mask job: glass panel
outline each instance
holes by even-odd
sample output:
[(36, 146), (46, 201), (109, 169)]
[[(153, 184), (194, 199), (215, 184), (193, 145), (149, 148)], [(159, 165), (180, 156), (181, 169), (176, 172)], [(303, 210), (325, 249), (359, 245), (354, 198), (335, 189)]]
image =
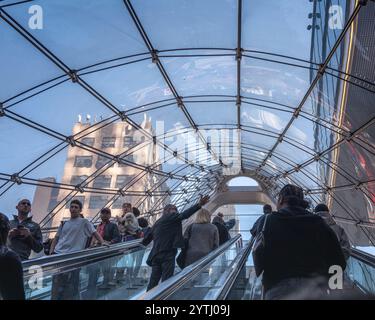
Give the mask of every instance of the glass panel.
[(89, 84), (112, 103), (117, 106), (118, 109), (125, 110), (165, 99), (173, 98), (172, 94), (167, 90), (167, 86), (156, 65), (149, 60), (101, 71), (81, 76)]
[(260, 133), (258, 134), (251, 132), (242, 131), (241, 136), (241, 141), (244, 143), (257, 147), (263, 148), (267, 150), (271, 148), (275, 144), (277, 140), (275, 137), (271, 137), (264, 135)]
[(367, 264), (366, 264), (359, 260), (352, 257), (350, 257), (347, 262), (347, 268), (345, 269), (345, 273), (349, 278), (352, 281), (364, 291), (370, 294), (375, 295), (375, 268)]
[(212, 261), (213, 262), (201, 272), (189, 281), (173, 294), (167, 298), (170, 300), (199, 300), (204, 299), (206, 295), (210, 293), (211, 290), (218, 289), (218, 282), (220, 278), (223, 273), (230, 265), (236, 256), (239, 252), (238, 243), (235, 243), (227, 250)]
[(298, 68), (282, 64), (258, 60), (244, 57), (241, 64), (241, 94), (247, 97), (259, 98), (274, 102), (286, 104), (289, 106), (296, 108), (301, 101), (307, 90), (310, 84), (309, 74), (308, 70), (302, 68)]
[(70, 181), (70, 184), (73, 185), (77, 185), (81, 183), (86, 180), (88, 176), (86, 175), (73, 175)]
[(28, 3), (11, 7), (7, 11), (36, 38), (40, 41), (72, 69), (78, 69), (99, 62), (128, 55), (148, 51), (124, 5), (121, 1), (109, 0), (105, 2), (98, 0), (83, 0), (79, 2), (72, 0), (57, 0), (53, 1), (33, 1), (32, 5), (39, 5), (43, 11), (42, 31), (38, 29), (30, 29), (28, 25), (30, 18), (28, 11), (30, 4)]
[(178, 128), (184, 128), (191, 127), (186, 117), (181, 109), (176, 105), (171, 105), (165, 107), (152, 110), (148, 110), (143, 112), (129, 113), (129, 118), (138, 124), (145, 123), (149, 123), (147, 129), (152, 129), (156, 131), (157, 136), (164, 134), (170, 130), (174, 130)]
[(30, 88), (43, 82), (59, 76), (64, 73), (45, 57), (20, 35), (9, 26), (6, 22), (0, 19), (0, 36), (2, 44), (0, 64), (1, 76), (0, 75), (2, 89), (0, 95), (0, 101), (4, 101)]
[[(285, 136), (299, 143), (303, 146), (319, 152), (326, 149), (331, 145), (332, 137), (332, 132), (328, 131), (320, 126), (302, 117), (297, 117), (299, 118), (295, 119), (287, 131)], [(323, 135), (327, 135), (325, 139), (321, 139)], [(328, 142), (328, 145), (324, 144)]]
[(280, 1), (276, 0), (260, 2), (255, 0), (243, 1), (243, 39), (243, 48), (263, 51), (291, 56), (309, 60), (311, 43), (310, 32), (306, 30), (308, 22), (307, 18), (309, 13), (312, 12), (312, 3), (306, 3), (298, 1)]
[(75, 159), (74, 163), (74, 167), (75, 167), (84, 168), (82, 167), (90, 168), (92, 166), (92, 162), (93, 158), (92, 156), (76, 156)]
[(105, 188), (110, 188), (111, 186), (111, 181), (112, 177), (109, 175), (100, 175), (96, 177), (95, 178), (93, 183), (93, 187), (96, 188), (102, 189)]
[(19, 171), (36, 160), (42, 155), (50, 155), (49, 151), (53, 149), (61, 143), (61, 141), (22, 124), (6, 117), (1, 117), (0, 120), (1, 123), (0, 128), (0, 150), (3, 150), (0, 154), (0, 169), (2, 173), (13, 174)]
[(297, 145), (299, 144), (293, 143), (295, 145), (290, 144), (285, 139), (283, 142), (278, 144), (276, 151), (281, 155), (288, 158), (292, 161), (298, 164), (300, 164), (306, 160), (310, 159), (310, 158), (314, 157), (314, 153), (312, 151), (308, 151), (303, 149), (302, 150), (294, 146), (294, 145), (299, 146)]
[(134, 177), (133, 175), (119, 175), (116, 177), (116, 181), (115, 188), (122, 188), (128, 184)]
[(234, 57), (221, 56), (219, 57), (206, 57), (184, 58), (162, 58), (161, 60), (172, 82), (177, 89), (180, 96), (203, 95), (229, 95), (234, 96), (236, 93), (236, 62)]
[[(37, 286), (29, 287), (29, 276), (25, 276), (25, 291), (27, 300), (119, 300), (130, 299), (135, 296), (144, 291), (148, 283), (151, 271), (146, 262), (150, 249), (141, 249), (137, 248), (129, 251), (122, 255), (108, 258), (97, 262), (85, 264), (83, 267), (68, 271), (56, 272), (51, 273), (47, 270), (43, 270), (42, 288)], [(40, 279), (35, 279), (39, 283)]]
[(109, 199), (108, 196), (101, 196), (91, 195), (89, 201), (89, 209), (100, 209), (104, 207), (107, 203)]
[(292, 113), (268, 109), (261, 106), (254, 104), (243, 103), (241, 106), (241, 124), (262, 129), (269, 130), (275, 133), (280, 134), (287, 124), (292, 117)]
[(81, 131), (95, 125), (99, 121), (113, 115), (113, 113), (100, 102), (78, 85), (70, 81), (59, 85), (51, 89), (19, 103), (11, 107), (10, 110), (24, 117), (64, 135), (69, 136), (73, 134), (77, 134)]
[[(187, 110), (192, 117), (195, 123), (199, 126), (209, 125), (214, 124), (218, 124), (222, 127), (232, 124), (237, 124), (237, 108), (233, 102), (213, 102), (211, 103), (206, 102), (202, 103), (185, 103)], [(215, 117), (211, 116), (215, 114)]]
[[(172, 0), (152, 1), (146, 2), (137, 0), (132, 3), (151, 41), (156, 49), (187, 48), (232, 48), (236, 47), (237, 14), (237, 1), (233, 0), (223, 1), (208, 0), (203, 2), (198, 0), (184, 0), (177, 2)], [(225, 21), (225, 25), (220, 22)]]

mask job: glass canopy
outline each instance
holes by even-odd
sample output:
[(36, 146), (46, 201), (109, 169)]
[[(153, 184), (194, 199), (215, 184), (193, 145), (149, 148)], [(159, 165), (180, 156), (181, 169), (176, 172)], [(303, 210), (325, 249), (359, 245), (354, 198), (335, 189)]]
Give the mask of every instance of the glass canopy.
[(10, 215), (21, 198), (33, 198), (33, 212), (45, 229), (56, 226), (66, 215), (66, 205), (73, 197), (82, 200), (86, 214), (95, 222), (102, 207), (108, 206), (119, 211), (123, 202), (130, 202), (147, 216), (154, 217), (161, 211), (164, 204), (172, 201), (182, 209), (204, 194), (213, 194), (225, 175), (245, 175), (255, 179), (273, 198), (285, 183), (294, 183), (303, 187), (312, 205), (327, 201), (336, 220), (346, 228), (354, 245), (374, 245), (375, 201), (375, 3), (371, 1), (315, 0), (308, 1), (292, 0), (79, 0), (37, 0), (33, 1), (1, 0), (0, 5), (0, 151), (0, 211)]

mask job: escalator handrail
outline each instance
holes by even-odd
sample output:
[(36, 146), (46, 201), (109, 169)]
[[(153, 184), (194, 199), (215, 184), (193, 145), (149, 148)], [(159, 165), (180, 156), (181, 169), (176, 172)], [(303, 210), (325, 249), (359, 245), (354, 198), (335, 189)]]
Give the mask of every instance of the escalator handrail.
[(139, 247), (143, 247), (141, 244), (142, 239), (138, 239), (130, 241), (116, 244), (114, 244), (108, 247), (103, 246), (99, 247), (86, 249), (69, 253), (61, 254), (56, 254), (25, 261), (22, 263), (23, 267), (24, 275), (28, 274), (31, 267), (37, 266), (43, 269), (59, 269), (63, 268), (67, 265), (72, 265), (85, 263), (89, 263), (95, 259), (95, 261), (102, 260), (113, 255), (120, 254), (126, 251)]
[(140, 300), (162, 300), (167, 298), (177, 290), (189, 281), (197, 274), (204, 270), (214, 259), (223, 253), (233, 245), (241, 240), (241, 236), (242, 235), (238, 234), (215, 250), (199, 260), (183, 269), (181, 272), (163, 282), (156, 287), (145, 293), (139, 296), (135, 297), (135, 299)]
[(235, 259), (227, 270), (220, 278), (218, 283), (214, 285), (220, 288), (211, 295), (210, 294), (209, 300), (225, 300), (234, 284), (239, 274), (246, 262), (251, 252), (254, 242), (255, 238), (253, 236), (248, 244), (242, 251)]
[(351, 252), (350, 256), (366, 264), (371, 266), (371, 267), (375, 268), (375, 256), (374, 256), (363, 251), (359, 250), (355, 248), (351, 248)]

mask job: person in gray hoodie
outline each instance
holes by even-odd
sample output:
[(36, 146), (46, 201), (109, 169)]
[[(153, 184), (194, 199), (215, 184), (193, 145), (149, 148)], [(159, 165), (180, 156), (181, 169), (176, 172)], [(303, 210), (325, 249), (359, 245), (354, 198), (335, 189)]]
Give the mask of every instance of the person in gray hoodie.
[(349, 258), (351, 251), (351, 246), (347, 235), (344, 229), (335, 222), (330, 213), (328, 208), (326, 204), (321, 203), (316, 206), (314, 210), (315, 214), (316, 214), (323, 218), (325, 221), (335, 233), (337, 237), (343, 252), (344, 256), (346, 260)]
[(197, 214), (195, 222), (189, 226), (187, 228), (184, 234), (184, 238), (188, 240), (188, 246), (186, 251), (185, 266), (187, 266), (193, 263), (206, 255), (217, 248), (219, 245), (219, 233), (217, 227), (213, 224), (210, 223), (211, 215), (209, 211), (202, 208)]

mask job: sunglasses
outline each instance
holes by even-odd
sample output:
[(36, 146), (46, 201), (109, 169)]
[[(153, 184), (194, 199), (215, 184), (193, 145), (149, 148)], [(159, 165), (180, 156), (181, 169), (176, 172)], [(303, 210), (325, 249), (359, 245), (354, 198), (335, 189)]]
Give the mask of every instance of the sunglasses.
[(22, 202), (19, 204), (24, 205), (31, 206), (31, 203), (27, 202)]

